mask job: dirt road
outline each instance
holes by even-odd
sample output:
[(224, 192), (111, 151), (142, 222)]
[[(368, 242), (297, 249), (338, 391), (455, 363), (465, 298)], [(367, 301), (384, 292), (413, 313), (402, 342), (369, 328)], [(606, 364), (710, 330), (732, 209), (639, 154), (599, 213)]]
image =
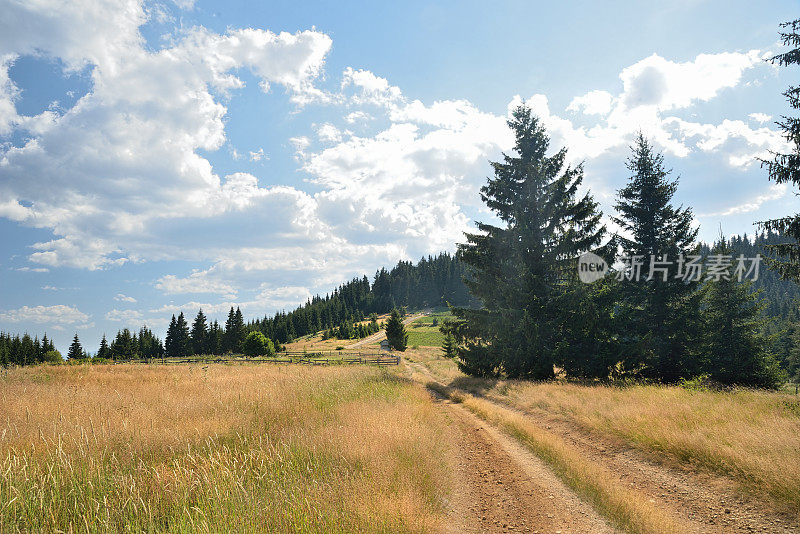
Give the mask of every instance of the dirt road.
[[(452, 532), (613, 532), (612, 528), (586, 503), (565, 486), (545, 463), (514, 439), (483, 421), (460, 405), (436, 398), (437, 403), (449, 411), (458, 428), (459, 473), (452, 505)], [(524, 414), (527, 419), (557, 435), (568, 445), (578, 449), (582, 456), (607, 467), (616, 483), (640, 494), (656, 507), (668, 513), (685, 532), (706, 533), (749, 533), (753, 532), (800, 533), (797, 517), (774, 509), (756, 496), (742, 494), (731, 481), (725, 478), (669, 465), (630, 447), (586, 431), (563, 419), (543, 411), (520, 412), (498, 400), (484, 397), (496, 405)], [(418, 363), (405, 361), (419, 383), (436, 379), (426, 367)]]
[(445, 400), (437, 400), (449, 413), (457, 432), (456, 452), (458, 456), (453, 495), (450, 502), (450, 519), (449, 532), (458, 533), (510, 532), (571, 533), (610, 533), (615, 531), (589, 505), (583, 502), (556, 477), (546, 465), (512, 439), (486, 424), (462, 407)]
[[(385, 332), (382, 328), (380, 331), (362, 339), (346, 347), (349, 349), (355, 348), (371, 344), (381, 340), (385, 338)], [(424, 314), (419, 313), (417, 314), (411, 315), (404, 319), (403, 322), (404, 325), (408, 325), (418, 318), (423, 316)]]

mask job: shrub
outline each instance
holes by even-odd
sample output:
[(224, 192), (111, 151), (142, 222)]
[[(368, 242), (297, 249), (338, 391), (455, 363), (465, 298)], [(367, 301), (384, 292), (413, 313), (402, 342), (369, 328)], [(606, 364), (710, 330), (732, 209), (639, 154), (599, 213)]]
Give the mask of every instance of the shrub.
[(245, 339), (243, 346), (243, 353), (248, 357), (267, 355), (273, 355), (275, 351), (274, 346), (271, 341), (260, 332), (250, 332)]
[(64, 363), (63, 357), (59, 351), (55, 350), (51, 350), (46, 352), (44, 356), (44, 361), (48, 363), (56, 364), (60, 364)]

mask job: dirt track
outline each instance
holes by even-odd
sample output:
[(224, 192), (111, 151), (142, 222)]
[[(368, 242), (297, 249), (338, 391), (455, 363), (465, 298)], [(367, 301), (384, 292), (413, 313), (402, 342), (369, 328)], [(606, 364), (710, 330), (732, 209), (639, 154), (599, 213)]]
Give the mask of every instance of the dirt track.
[[(457, 426), (458, 470), (451, 507), (451, 532), (614, 532), (608, 523), (560, 481), (546, 464), (512, 438), (483, 421), (460, 405), (438, 398), (437, 403), (447, 410)], [(675, 518), (688, 532), (737, 533), (765, 532), (800, 533), (797, 517), (776, 511), (756, 497), (740, 494), (730, 480), (723, 477), (676, 468), (622, 444), (613, 442), (579, 428), (569, 422), (542, 411), (524, 413), (526, 418), (560, 437), (571, 446), (578, 448), (584, 456), (609, 468), (616, 482), (644, 495), (649, 501)], [(406, 362), (409, 367), (424, 377), (434, 378), (428, 369), (418, 363)], [(487, 399), (505, 408), (510, 409), (497, 400)]]
[(614, 531), (590, 506), (583, 502), (570, 490), (538, 459), (512, 439), (482, 421), (462, 407), (445, 400), (437, 400), (448, 412), (456, 428), (457, 439), (456, 452), (458, 456), (453, 493), (450, 503), (450, 521), (449, 532), (458, 533), (477, 532), (516, 532), (609, 533)]

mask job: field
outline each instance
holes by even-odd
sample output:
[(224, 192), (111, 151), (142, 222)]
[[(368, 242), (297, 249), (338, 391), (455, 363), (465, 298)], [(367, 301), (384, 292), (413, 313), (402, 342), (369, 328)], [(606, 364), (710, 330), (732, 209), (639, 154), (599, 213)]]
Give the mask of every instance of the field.
[(9, 371), (0, 384), (0, 531), (79, 532), (131, 531), (426, 532), (437, 529), (442, 519), (440, 492), (447, 487), (446, 429), (440, 413), (433, 411), (428, 394), (391, 371), (370, 367), (318, 367), (250, 365), (166, 366), (83, 366), (21, 368)]
[[(541, 531), (669, 533), (676, 532), (800, 532), (800, 402), (795, 394), (744, 390), (729, 392), (641, 385), (623, 387), (478, 379), (464, 376), (436, 345), (408, 349), (399, 367), (239, 364), (38, 366), (12, 369), (0, 378), (0, 532), (210, 531), (339, 532), (480, 532)], [(431, 317), (410, 318), (409, 331), (433, 329)]]
[(408, 346), (413, 347), (441, 347), (444, 340), (444, 336), (439, 329), (439, 324), (453, 316), (448, 312), (440, 312), (427, 315), (414, 320), (407, 326), (408, 338)]

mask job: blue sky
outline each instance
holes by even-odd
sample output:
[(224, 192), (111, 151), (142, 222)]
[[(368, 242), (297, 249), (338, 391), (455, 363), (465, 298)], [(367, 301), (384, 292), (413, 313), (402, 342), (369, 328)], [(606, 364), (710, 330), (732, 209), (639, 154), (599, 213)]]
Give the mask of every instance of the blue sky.
[(585, 183), (609, 215), (616, 190), (626, 182), (624, 163), (632, 137), (640, 128), (664, 153), (680, 182), (678, 201), (694, 208), (702, 239), (711, 240), (719, 233), (752, 233), (754, 221), (798, 211), (793, 191), (769, 183), (754, 158), (783, 146), (773, 121), (788, 110), (780, 93), (796, 79), (796, 71), (772, 67), (762, 59), (778, 51), (777, 23), (797, 17), (797, 3), (687, 0), (656, 5), (649, 2), (318, 2), (293, 2), (92, 0), (27, 2), (0, 0), (0, 330), (50, 334), (62, 350), (76, 331), (92, 352), (103, 334), (146, 323), (162, 335), (171, 314), (181, 310), (191, 317), (201, 305), (209, 316), (223, 319), (230, 304), (239, 304), (248, 318), (292, 307), (350, 277), (454, 247), (473, 221), (489, 218), (477, 195), (493, 160), (512, 143), (504, 122), (510, 108), (526, 100), (551, 132), (553, 149), (567, 145), (572, 163), (585, 162)]

